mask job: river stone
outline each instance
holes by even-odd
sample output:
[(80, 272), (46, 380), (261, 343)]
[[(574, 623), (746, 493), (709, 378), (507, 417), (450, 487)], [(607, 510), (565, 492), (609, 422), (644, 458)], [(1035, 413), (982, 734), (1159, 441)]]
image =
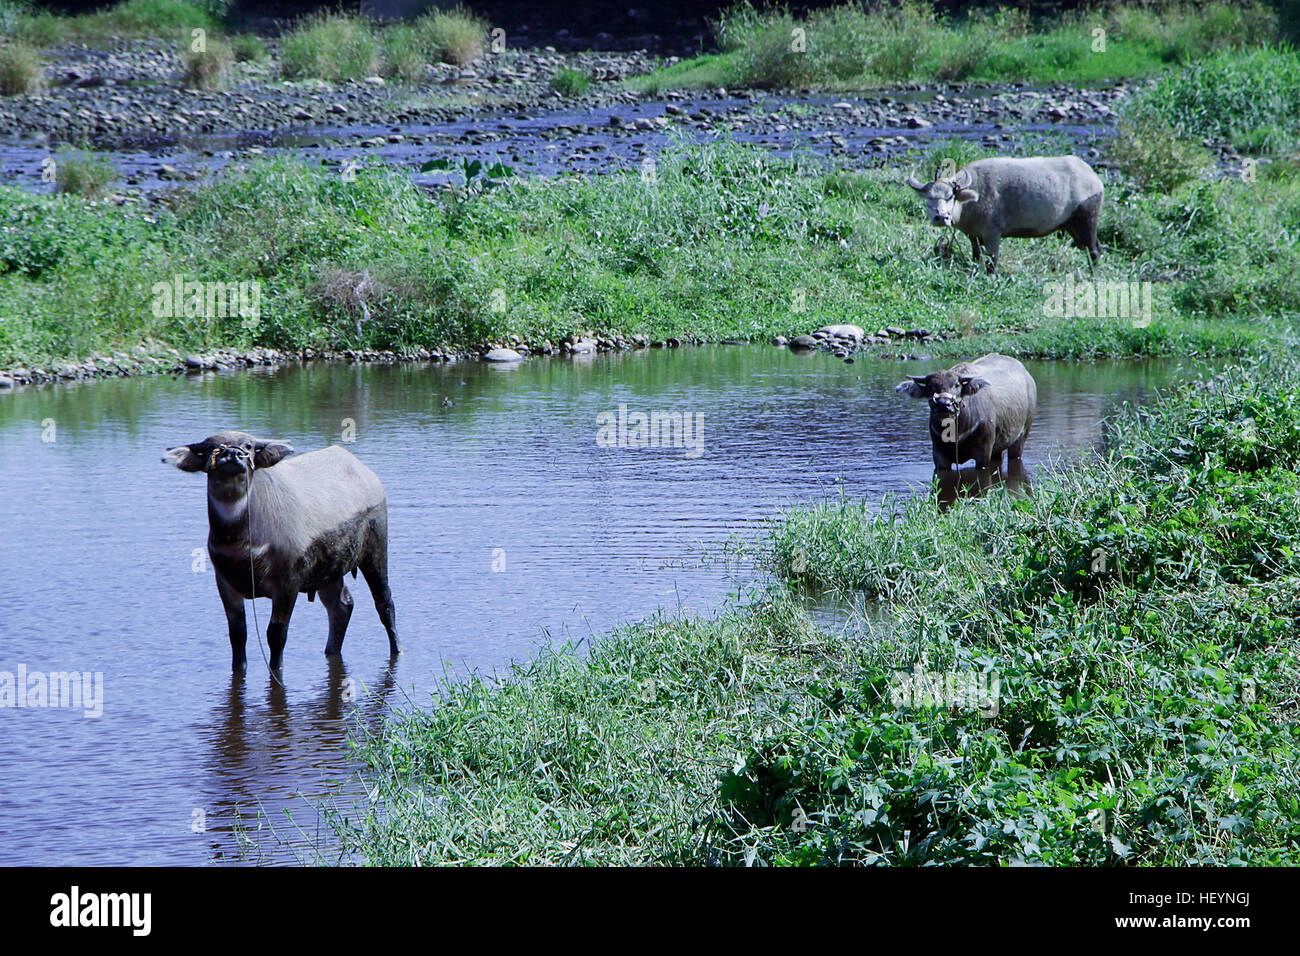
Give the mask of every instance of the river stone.
[(0, 390), (11, 389), (13, 388), (15, 384), (13, 379), (4, 375), (0, 375)]
[(848, 338), (859, 342), (865, 335), (864, 330), (859, 326), (850, 324), (826, 325), (812, 334), (822, 333), (837, 338)]
[(818, 341), (810, 335), (800, 335), (793, 338), (789, 343), (789, 347), (793, 349), (812, 349), (817, 347)]
[(521, 361), (522, 357), (518, 352), (513, 349), (505, 348), (495, 348), (486, 353), (483, 357), (485, 361), (494, 362), (512, 362)]
[(588, 339), (583, 339), (573, 343), (570, 350), (574, 354), (578, 354), (597, 351), (597, 344), (595, 341)]

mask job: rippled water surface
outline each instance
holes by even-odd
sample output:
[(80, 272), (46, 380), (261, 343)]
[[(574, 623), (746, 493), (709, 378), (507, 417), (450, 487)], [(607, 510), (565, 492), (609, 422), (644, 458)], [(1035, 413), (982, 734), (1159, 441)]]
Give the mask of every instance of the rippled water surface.
[[(0, 614), (5, 633), (0, 671), (103, 673), (103, 715), (92, 719), (71, 708), (0, 708), (1, 864), (198, 864), (239, 855), (238, 815), (255, 860), (290, 862), (319, 840), (316, 806), (327, 797), (343, 809), (361, 786), (346, 740), (358, 718), (373, 725), (389, 707), (428, 704), (440, 674), (492, 670), (533, 654), (543, 640), (584, 640), (656, 612), (712, 613), (756, 573), (725, 553), (728, 540), (757, 538), (767, 520), (791, 503), (919, 491), (932, 475), (923, 406), (891, 391), (902, 377), (934, 366), (863, 359), (852, 365), (772, 347), (718, 347), (525, 362), (522, 366), (323, 366), (31, 389), (0, 397)], [(390, 670), (386, 640), (363, 581), (349, 582), (357, 602), (340, 664), (326, 662), (324, 610), (300, 597), (288, 636), (282, 687), (264, 669), (257, 635), (250, 633), (248, 675), (232, 680), (223, 613), (203, 550), (207, 531), (204, 480), (160, 463), (162, 450), (231, 427), (292, 441), (301, 452), (342, 441), (350, 422), (356, 431), (349, 448), (380, 475), (389, 493), (391, 584), (407, 652)], [(1048, 459), (1094, 443), (1106, 412), (1189, 375), (1175, 364), (1031, 364), (1041, 403), (1025, 456), (1031, 479)], [(599, 447), (597, 417), (624, 405), (632, 412), (687, 412), (703, 423), (703, 449)], [(271, 609), (264, 599), (255, 604), (263, 631)]]

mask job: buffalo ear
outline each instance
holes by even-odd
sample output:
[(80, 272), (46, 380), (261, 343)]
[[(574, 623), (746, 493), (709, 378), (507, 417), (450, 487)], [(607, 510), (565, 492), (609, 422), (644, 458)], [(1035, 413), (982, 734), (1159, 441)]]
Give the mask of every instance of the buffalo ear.
[(924, 379), (909, 378), (909, 379), (899, 383), (895, 388), (896, 393), (914, 398), (923, 398), (927, 394), (927, 390), (924, 385)]
[(255, 467), (260, 469), (272, 467), (284, 458), (294, 453), (294, 449), (287, 442), (275, 441), (263, 441), (255, 444), (254, 461)]
[(183, 445), (165, 451), (162, 462), (171, 464), (183, 471), (194, 472), (205, 470), (207, 462), (204, 446)]
[(985, 378), (962, 377), (961, 382), (963, 395), (972, 395), (991, 385)]
[(954, 193), (954, 199), (959, 202), (976, 202), (979, 198), (979, 192), (965, 187), (957, 189)]

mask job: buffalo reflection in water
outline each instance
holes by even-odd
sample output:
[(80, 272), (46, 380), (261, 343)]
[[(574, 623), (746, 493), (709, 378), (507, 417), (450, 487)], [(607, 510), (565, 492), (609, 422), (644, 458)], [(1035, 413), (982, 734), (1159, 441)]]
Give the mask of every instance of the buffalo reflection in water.
[(935, 478), (937, 482), (936, 495), (940, 510), (945, 513), (960, 498), (979, 498), (995, 487), (1003, 487), (1009, 493), (1019, 495), (1032, 495), (1030, 476), (1021, 459), (1008, 458), (1005, 467), (997, 470), (990, 468), (971, 468), (947, 471), (935, 471)]

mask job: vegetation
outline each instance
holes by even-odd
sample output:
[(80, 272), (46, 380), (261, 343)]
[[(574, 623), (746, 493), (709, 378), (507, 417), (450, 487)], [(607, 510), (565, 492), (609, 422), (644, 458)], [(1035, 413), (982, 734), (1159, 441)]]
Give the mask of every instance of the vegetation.
[[(936, 356), (992, 349), (1045, 357), (1199, 354), (1239, 355), (1283, 327), (1256, 319), (1300, 313), (1294, 237), (1300, 229), (1300, 172), (1294, 163), (1273, 162), (1256, 181), (1197, 181), (1160, 194), (1113, 182), (1103, 220), (1101, 279), (1154, 282), (1150, 323), (1127, 316), (1049, 315), (1044, 286), (1084, 268), (1083, 256), (1062, 237), (1006, 242), (999, 274), (990, 278), (971, 262), (965, 244), (933, 251), (942, 234), (928, 225), (894, 171), (836, 172), (819, 160), (782, 160), (759, 149), (725, 143), (680, 147), (662, 154), (651, 178), (640, 170), (596, 178), (524, 179), (493, 167), (491, 188), (453, 189), (432, 198), (399, 173), (369, 166), (350, 178), (286, 156), (227, 171), (212, 184), (175, 196), (163, 210), (87, 209), (71, 199), (0, 190), (0, 314), (18, 317), (0, 326), (0, 367), (78, 356), (148, 336), (185, 349), (254, 343), (292, 348), (475, 346), (516, 334), (534, 345), (584, 332), (760, 341), (834, 322), (927, 328), (950, 338), (926, 347)], [(148, 289), (177, 273), (223, 281), (260, 280), (265, 318), (252, 332), (233, 319), (153, 317)], [(313, 277), (330, 268), (371, 274), (372, 286), (362, 338), (348, 314), (307, 294)]]
[(285, 76), (318, 78), (329, 81), (356, 79), (377, 74), (382, 66), (382, 47), (367, 21), (341, 14), (325, 12), (309, 16), (283, 37), (281, 45), (281, 69)]
[(415, 22), (415, 27), (423, 45), (433, 59), (456, 65), (467, 64), (482, 54), (489, 23), (460, 6), (447, 11), (439, 10), (421, 16)]
[(0, 44), (0, 95), (12, 95), (36, 92), (43, 88), (45, 84), (42, 61), (38, 50), (23, 41), (14, 41)]
[(670, 66), (630, 82), (636, 88), (655, 90), (671, 86), (741, 85), (768, 88), (851, 89), (914, 81), (1012, 81), (1085, 83), (1154, 74), (1171, 65), (1187, 64), (1215, 51), (1238, 50), (1283, 38), (1283, 27), (1273, 6), (1253, 0), (1244, 3), (1214, 2), (1113, 3), (1097, 10), (1066, 13), (1036, 24), (1022, 7), (974, 8), (955, 20), (939, 17), (922, 0), (896, 0), (868, 8), (855, 3), (814, 11), (801, 18), (784, 9), (758, 10), (746, 3), (729, 9), (714, 26), (720, 52)]
[(99, 199), (106, 190), (118, 177), (118, 172), (107, 160), (88, 152), (67, 148), (57, 150), (54, 157), (57, 192), (87, 200)]
[(39, 47), (48, 47), (61, 42), (110, 37), (136, 37), (179, 36), (197, 27), (215, 33), (228, 6), (223, 0), (196, 3), (191, 0), (125, 0), (117, 5), (90, 13), (73, 16), (64, 16), (33, 8), (20, 0), (0, 0), (0, 26), (7, 35), (27, 41)]
[(1168, 73), (1140, 98), (1139, 109), (1162, 117), (1180, 138), (1230, 143), (1250, 153), (1280, 154), (1300, 150), (1300, 55), (1294, 49), (1265, 48), (1239, 53), (1220, 53), (1178, 71)]
[(222, 87), (228, 82), (235, 59), (235, 54), (231, 44), (219, 38), (213, 37), (206, 40), (201, 50), (194, 50), (192, 43), (185, 43), (182, 51), (183, 71), (183, 80), (185, 87), (193, 89), (213, 89)]
[[(346, 845), (373, 863), (812, 864), (1293, 865), (1300, 860), (1300, 744), (1295, 709), (1300, 571), (1300, 377), (1292, 354), (1246, 365), (1112, 421), (1107, 452), (1038, 479), (1032, 498), (999, 493), (940, 512), (931, 498), (797, 508), (775, 529), (771, 550), (777, 570), (794, 581), (863, 593), (879, 602), (870, 619), (835, 631), (817, 629), (790, 598), (778, 593), (715, 620), (653, 620), (602, 639), (580, 662), (570, 648), (555, 649), (493, 681), (477, 678), (451, 685), (431, 709), (395, 717), (360, 749), (374, 776), (374, 806), (363, 820), (334, 819)], [(934, 704), (902, 692), (919, 668), (924, 675), (964, 674), (989, 694)]]
[(550, 85), (552, 89), (564, 96), (579, 96), (586, 92), (590, 86), (591, 81), (589, 76), (581, 71), (570, 69), (561, 69), (552, 77)]

